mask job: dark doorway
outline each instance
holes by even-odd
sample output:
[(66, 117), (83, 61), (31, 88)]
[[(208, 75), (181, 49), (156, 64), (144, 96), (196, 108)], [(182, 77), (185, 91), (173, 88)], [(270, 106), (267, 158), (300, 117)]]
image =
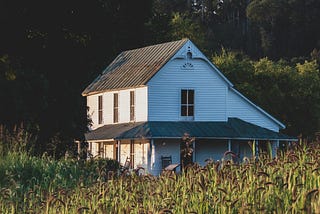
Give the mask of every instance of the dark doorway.
[(189, 137), (185, 137), (181, 140), (180, 147), (180, 157), (181, 169), (184, 170), (188, 165), (192, 165), (193, 163), (193, 150), (194, 152), (193, 143), (194, 139)]

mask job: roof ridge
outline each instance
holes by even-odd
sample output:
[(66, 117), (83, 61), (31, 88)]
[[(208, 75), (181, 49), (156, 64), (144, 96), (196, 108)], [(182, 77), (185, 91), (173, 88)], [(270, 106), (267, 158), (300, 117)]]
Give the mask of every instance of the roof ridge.
[(185, 42), (189, 40), (188, 38), (184, 38), (182, 39), (173, 41), (169, 41), (156, 44), (150, 45), (145, 46), (131, 49), (125, 50), (120, 52), (120, 54), (123, 53), (132, 51), (139, 50), (147, 48), (149, 48), (161, 45), (171, 44), (181, 42), (185, 41), (183, 42)]

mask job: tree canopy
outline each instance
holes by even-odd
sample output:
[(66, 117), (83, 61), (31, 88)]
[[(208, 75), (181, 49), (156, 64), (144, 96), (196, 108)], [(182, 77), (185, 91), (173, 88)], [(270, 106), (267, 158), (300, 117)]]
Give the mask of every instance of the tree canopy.
[(78, 0), (45, 2), (38, 0), (24, 1), (0, 0), (0, 23), (2, 28), (0, 38), (0, 123), (8, 127), (23, 123), (25, 128), (37, 137), (37, 146), (39, 153), (46, 151), (57, 156), (63, 154), (66, 149), (71, 149), (74, 139), (82, 139), (88, 122), (86, 115), (86, 101), (81, 95), (82, 90), (101, 72), (120, 51), (157, 43), (188, 37), (213, 60), (239, 90), (288, 126), (286, 132), (293, 135), (301, 134), (311, 135), (320, 129), (319, 91), (320, 30), (318, 22), (320, 18), (320, 2), (316, 0), (200, 0), (144, 0), (140, 1), (96, 0)]

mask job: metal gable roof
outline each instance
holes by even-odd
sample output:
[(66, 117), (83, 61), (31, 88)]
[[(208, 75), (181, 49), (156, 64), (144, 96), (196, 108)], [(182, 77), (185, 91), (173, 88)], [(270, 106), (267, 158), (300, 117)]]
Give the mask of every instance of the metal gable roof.
[(198, 122), (190, 121), (180, 122), (154, 121), (130, 124), (131, 128), (128, 128), (128, 125), (123, 125), (119, 124), (115, 125), (107, 125), (86, 134), (86, 139), (89, 141), (111, 139), (142, 139), (177, 138), (181, 138), (186, 133), (193, 137), (208, 139), (231, 139), (254, 140), (252, 139), (261, 140), (279, 140), (296, 141), (296, 138), (295, 138), (279, 133), (260, 127), (237, 118), (229, 118), (228, 122)]
[(154, 45), (132, 50), (125, 51), (119, 54), (103, 72), (100, 76), (93, 81), (82, 93), (83, 96), (98, 93), (105, 91), (117, 89), (130, 88), (145, 85), (170, 59), (189, 39), (183, 39), (177, 41)]

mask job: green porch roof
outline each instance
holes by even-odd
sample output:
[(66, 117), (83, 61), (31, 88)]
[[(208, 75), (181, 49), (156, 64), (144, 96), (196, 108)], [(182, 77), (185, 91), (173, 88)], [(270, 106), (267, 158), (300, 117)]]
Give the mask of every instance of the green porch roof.
[(171, 138), (180, 138), (187, 132), (191, 137), (207, 139), (226, 139), (249, 140), (272, 140), (295, 141), (298, 139), (292, 137), (249, 123), (237, 118), (229, 118), (227, 122), (206, 122), (184, 121), (175, 122), (167, 121), (151, 121), (147, 122), (131, 123), (110, 125), (106, 125), (90, 132), (86, 134), (86, 141), (95, 141), (111, 139), (115, 139), (119, 140), (124, 139), (148, 139)]

